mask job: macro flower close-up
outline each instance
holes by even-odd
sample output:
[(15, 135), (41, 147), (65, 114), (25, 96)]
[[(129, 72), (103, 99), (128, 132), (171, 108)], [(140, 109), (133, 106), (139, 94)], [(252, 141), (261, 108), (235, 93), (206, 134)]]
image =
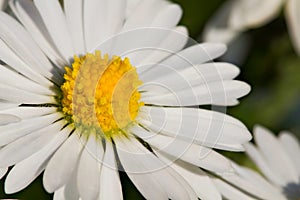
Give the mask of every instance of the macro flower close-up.
[[(164, 0), (143, 0), (139, 1), (109, 0), (64, 0), (62, 6), (58, 0), (11, 0), (8, 5), (13, 14), (0, 13), (0, 148), (0, 177), (6, 174), (4, 186), (6, 194), (16, 193), (24, 189), (43, 173), (43, 185), (47, 192), (54, 193), (54, 199), (123, 199), (123, 191), (119, 173), (125, 174), (145, 199), (221, 199), (221, 195), (210, 178), (211, 174), (230, 173), (233, 169), (229, 160), (215, 149), (229, 151), (244, 151), (243, 145), (251, 139), (250, 133), (242, 122), (220, 111), (220, 107), (237, 105), (240, 98), (249, 93), (251, 87), (243, 81), (232, 80), (240, 73), (240, 69), (231, 64), (222, 62), (212, 62), (226, 51), (226, 46), (222, 44), (206, 43), (186, 46), (189, 41), (187, 30), (184, 26), (178, 26), (182, 13), (180, 6)], [(211, 110), (207, 109), (207, 105), (211, 105)]]

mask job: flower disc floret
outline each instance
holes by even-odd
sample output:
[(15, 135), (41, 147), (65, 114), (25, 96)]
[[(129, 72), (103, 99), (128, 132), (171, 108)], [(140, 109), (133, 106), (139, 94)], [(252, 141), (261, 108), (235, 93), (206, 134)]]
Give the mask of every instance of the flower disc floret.
[(66, 66), (65, 68), (66, 72), (64, 76), (65, 81), (61, 87), (62, 93), (62, 98), (61, 103), (62, 107), (62, 111), (68, 119), (78, 127), (89, 131), (93, 128), (98, 133), (102, 133), (109, 138), (120, 134), (124, 134), (124, 130), (134, 122), (143, 103), (140, 101), (141, 95), (137, 89), (142, 83), (139, 79), (136, 68), (132, 66), (128, 58), (122, 59), (116, 56), (110, 59), (108, 55), (102, 56), (99, 50), (92, 54), (89, 53), (82, 57), (75, 56), (72, 67)]

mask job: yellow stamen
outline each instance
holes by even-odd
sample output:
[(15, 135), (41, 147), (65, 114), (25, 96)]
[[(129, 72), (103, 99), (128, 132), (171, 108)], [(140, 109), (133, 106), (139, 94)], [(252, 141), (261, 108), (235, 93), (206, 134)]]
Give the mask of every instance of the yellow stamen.
[(67, 116), (69, 116), (69, 120), (79, 128), (84, 129), (84, 132), (94, 132), (89, 129), (97, 130), (95, 132), (102, 134), (107, 138), (111, 138), (118, 135), (123, 134), (127, 127), (132, 124), (138, 115), (139, 109), (144, 104), (140, 101), (141, 95), (136, 88), (143, 83), (139, 80), (135, 67), (132, 66), (128, 58), (122, 59), (116, 56), (109, 60), (108, 55), (102, 56), (100, 52), (96, 50), (95, 54), (87, 54), (81, 57), (74, 56), (73, 68), (65, 67), (66, 72), (64, 76), (65, 81), (61, 88), (63, 96), (61, 101), (62, 107), (62, 112)]

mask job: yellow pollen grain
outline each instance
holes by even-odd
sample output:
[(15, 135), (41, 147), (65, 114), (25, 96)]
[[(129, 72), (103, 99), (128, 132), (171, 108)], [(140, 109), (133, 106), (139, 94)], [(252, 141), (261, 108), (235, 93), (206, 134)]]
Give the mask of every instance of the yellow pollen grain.
[(141, 96), (137, 89), (142, 83), (139, 79), (136, 68), (131, 65), (128, 58), (122, 59), (116, 56), (109, 60), (108, 55), (102, 56), (99, 50), (92, 54), (89, 53), (82, 57), (75, 56), (72, 68), (65, 67), (66, 72), (64, 76), (65, 81), (61, 88), (63, 96), (61, 101), (62, 111), (77, 127), (87, 130), (92, 129), (108, 138), (111, 138), (117, 135), (124, 134), (124, 130), (134, 122), (138, 114), (140, 107), (144, 105), (140, 100)]

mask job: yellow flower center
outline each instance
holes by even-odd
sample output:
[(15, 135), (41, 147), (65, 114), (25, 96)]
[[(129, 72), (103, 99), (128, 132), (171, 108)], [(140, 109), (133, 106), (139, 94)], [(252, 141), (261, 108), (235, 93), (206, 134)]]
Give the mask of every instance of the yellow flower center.
[(96, 51), (93, 55), (89, 53), (82, 57), (75, 56), (72, 67), (65, 67), (66, 72), (64, 76), (65, 81), (61, 88), (63, 95), (61, 101), (62, 111), (70, 122), (76, 125), (76, 128), (80, 128), (82, 133), (89, 133), (95, 132), (107, 138), (111, 138), (121, 134), (126, 134), (126, 130), (134, 121), (139, 112), (139, 108), (144, 104), (140, 100), (141, 95), (136, 88), (142, 84), (138, 77), (135, 67), (132, 66), (128, 58), (122, 59), (116, 56), (111, 59), (106, 55), (102, 57), (100, 51)]

